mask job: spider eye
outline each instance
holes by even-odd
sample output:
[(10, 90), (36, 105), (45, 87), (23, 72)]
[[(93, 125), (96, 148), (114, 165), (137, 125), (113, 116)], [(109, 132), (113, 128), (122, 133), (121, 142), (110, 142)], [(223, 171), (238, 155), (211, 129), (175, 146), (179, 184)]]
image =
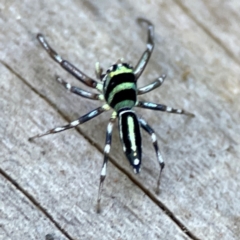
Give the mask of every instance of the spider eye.
[(117, 69), (117, 64), (114, 64), (112, 67), (112, 71), (116, 71)]
[(133, 66), (131, 64), (127, 63), (123, 63), (123, 67), (124, 66), (129, 69), (133, 69)]

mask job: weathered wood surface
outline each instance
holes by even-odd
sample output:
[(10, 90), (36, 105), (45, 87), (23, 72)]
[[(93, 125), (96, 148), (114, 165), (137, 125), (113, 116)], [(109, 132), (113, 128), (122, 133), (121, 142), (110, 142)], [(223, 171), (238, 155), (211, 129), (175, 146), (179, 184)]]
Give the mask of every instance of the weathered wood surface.
[[(239, 118), (240, 84), (239, 29), (238, 25), (240, 8), (238, 1), (211, 1), (211, 5), (206, 1), (160, 1), (156, 3), (148, 1), (138, 1), (138, 4), (126, 0), (117, 2), (109, 1), (47, 1), (35, 2), (27, 0), (22, 2), (12, 1), (4, 1), (0, 3), (0, 69), (1, 73), (0, 116), (0, 172), (1, 176), (0, 205), (0, 239), (44, 239), (46, 234), (51, 233), (58, 239), (229, 239), (239, 239), (240, 230), (240, 154), (239, 150), (240, 136)], [(105, 129), (110, 115), (107, 113), (73, 130), (42, 138), (30, 143), (27, 139), (31, 136), (72, 120), (99, 106), (100, 103), (80, 98), (65, 91), (53, 78), (56, 73), (78, 86), (83, 86), (53, 62), (40, 46), (35, 37), (38, 32), (44, 33), (51, 45), (63, 56), (94, 78), (94, 63), (99, 60), (105, 69), (119, 58), (123, 57), (135, 64), (145, 48), (146, 30), (143, 26), (138, 26), (135, 20), (139, 15), (150, 19), (155, 25), (156, 47), (148, 66), (138, 84), (144, 86), (163, 73), (167, 73), (168, 77), (162, 87), (146, 95), (142, 99), (162, 103), (175, 107), (182, 107), (196, 114), (194, 120), (183, 116), (137, 109), (138, 114), (144, 117), (156, 131), (166, 164), (162, 180), (160, 196), (154, 193), (159, 169), (149, 137), (143, 132), (143, 168), (140, 176), (133, 175), (120, 146), (117, 131), (114, 132), (111, 159), (115, 166), (110, 163), (102, 197), (102, 214), (96, 214), (95, 208), (105, 135)]]

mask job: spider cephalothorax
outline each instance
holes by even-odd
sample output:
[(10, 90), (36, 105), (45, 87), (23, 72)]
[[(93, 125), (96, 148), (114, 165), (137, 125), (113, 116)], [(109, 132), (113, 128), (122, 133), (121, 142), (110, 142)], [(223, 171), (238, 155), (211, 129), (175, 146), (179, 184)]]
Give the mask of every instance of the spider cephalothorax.
[(104, 101), (103, 105), (84, 115), (64, 126), (54, 128), (44, 133), (30, 138), (30, 140), (38, 137), (63, 131), (67, 129), (72, 128), (89, 120), (112, 108), (113, 112), (108, 124), (104, 152), (104, 158), (100, 178), (100, 182), (98, 196), (98, 210), (99, 212), (102, 187), (106, 174), (108, 155), (110, 151), (113, 126), (117, 118), (118, 120), (118, 128), (123, 150), (127, 158), (135, 173), (139, 173), (142, 159), (142, 145), (140, 128), (144, 129), (151, 137), (160, 167), (160, 173), (158, 179), (157, 189), (159, 189), (161, 173), (165, 165), (158, 147), (156, 136), (153, 130), (144, 119), (137, 116), (132, 108), (137, 107), (149, 109), (193, 116), (192, 114), (180, 109), (174, 109), (161, 104), (149, 103), (151, 102), (138, 101), (137, 96), (151, 91), (160, 86), (163, 82), (166, 76), (162, 75), (147, 86), (141, 88), (137, 88), (137, 81), (145, 68), (148, 62), (154, 47), (154, 28), (151, 22), (145, 19), (139, 18), (138, 21), (148, 24), (148, 35), (147, 46), (136, 66), (132, 67), (131, 65), (120, 60), (114, 64), (104, 73), (98, 62), (96, 65), (96, 75), (99, 81), (97, 81), (89, 77), (55, 52), (47, 42), (41, 33), (36, 36), (44, 49), (48, 52), (52, 59), (58, 63), (66, 70), (87, 86), (98, 90), (99, 93), (92, 93), (71, 85), (61, 78), (57, 76), (57, 81), (61, 83), (68, 90), (76, 94), (89, 99)]
[(109, 106), (117, 112), (122, 109), (124, 108), (128, 108), (130, 109), (134, 107), (136, 103), (137, 99), (137, 90), (135, 76), (133, 70), (128, 64), (124, 63), (119, 63), (111, 66), (109, 70), (107, 72), (103, 79), (103, 94), (106, 101)]

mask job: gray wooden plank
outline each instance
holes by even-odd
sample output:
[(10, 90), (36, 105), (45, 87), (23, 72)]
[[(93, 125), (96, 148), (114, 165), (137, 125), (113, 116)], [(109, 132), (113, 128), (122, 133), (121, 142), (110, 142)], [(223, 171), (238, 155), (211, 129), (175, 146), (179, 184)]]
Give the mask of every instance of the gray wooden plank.
[[(162, 191), (160, 196), (155, 196), (156, 200), (160, 200), (194, 233), (201, 238), (215, 239), (220, 237), (224, 239), (237, 239), (238, 234), (239, 205), (233, 200), (239, 198), (239, 178), (238, 174), (239, 142), (239, 87), (238, 83), (239, 67), (234, 60), (227, 55), (225, 50), (218, 44), (176, 4), (171, 1), (154, 3), (142, 1), (137, 5), (128, 1), (116, 2), (101, 1), (101, 5), (92, 1), (84, 2), (75, 1), (43, 2), (36, 4), (26, 1), (24, 5), (10, 2), (3, 15), (4, 30), (0, 36), (2, 59), (14, 69), (65, 116), (71, 120), (98, 106), (96, 102), (86, 101), (66, 93), (53, 79), (53, 74), (58, 73), (73, 83), (78, 84), (52, 62), (34, 38), (37, 31), (44, 32), (48, 39), (59, 52), (93, 76), (94, 61), (100, 60), (105, 68), (118, 58), (123, 56), (135, 63), (145, 47), (144, 42), (146, 37), (144, 29), (139, 27), (133, 19), (140, 15), (151, 18), (156, 27), (156, 48), (149, 65), (140, 81), (143, 85), (149, 82), (163, 72), (168, 72), (168, 78), (162, 88), (144, 97), (148, 100), (165, 103), (172, 106), (183, 107), (194, 112), (198, 116), (194, 119), (146, 111), (137, 111), (143, 116), (147, 115), (149, 121), (156, 131), (161, 144), (161, 148), (167, 163), (162, 183)], [(144, 135), (144, 160), (142, 174), (135, 179), (140, 179), (139, 187), (149, 188), (152, 193), (159, 170), (148, 136)], [(102, 116), (81, 127), (82, 134), (100, 148), (103, 148), (107, 116)], [(118, 136), (115, 133), (112, 158), (126, 168), (129, 175), (131, 172), (119, 147)], [(42, 131), (62, 122), (55, 121), (49, 116), (43, 117), (35, 123), (41, 127)], [(38, 142), (39, 143), (52, 141), (52, 136)], [(36, 109), (33, 115), (38, 116), (40, 110)], [(111, 191), (111, 187), (107, 186), (105, 191)], [(34, 133), (39, 132), (32, 127)], [(120, 192), (122, 186), (117, 186)]]
[(187, 15), (188, 13), (190, 17), (205, 30), (205, 32), (219, 44), (225, 50), (227, 54), (239, 64), (240, 62), (239, 32), (239, 23), (240, 19), (239, 12), (240, 5), (239, 1), (235, 0), (225, 1), (219, 0), (209, 1), (205, 0), (197, 1), (188, 1), (176, 0), (175, 2), (181, 6), (184, 10)]
[[(0, 154), (0, 168), (18, 184), (29, 199), (16, 202), (19, 207), (19, 212), (10, 205), (15, 202), (14, 190), (7, 189), (9, 182), (3, 181), (1, 191), (1, 208), (8, 217), (2, 217), (2, 239), (43, 239), (47, 233), (54, 234), (57, 240), (62, 238), (56, 233), (58, 229), (53, 229), (53, 224), (45, 228), (37, 218), (42, 212), (36, 213), (38, 209), (31, 207), (24, 202), (34, 199), (51, 217), (44, 223), (49, 225), (49, 221), (58, 224), (59, 228), (64, 230), (68, 239), (150, 239), (189, 239), (170, 218), (122, 173), (110, 164), (108, 169), (109, 175), (105, 185), (104, 195), (102, 203), (103, 213), (98, 215), (95, 210), (100, 169), (102, 162), (102, 154), (95, 148), (81, 135), (75, 130), (53, 137), (49, 142), (42, 139), (33, 144), (28, 141), (29, 134), (34, 131), (39, 131), (59, 120), (64, 121), (52, 106), (40, 97), (20, 79), (2, 65), (0, 65), (1, 79), (0, 87), (2, 91), (0, 98), (1, 115), (0, 120), (1, 131)], [(33, 220), (32, 226), (22, 221), (29, 215), (28, 221)], [(39, 228), (35, 228), (39, 221)], [(13, 199), (9, 204), (9, 198)]]
[(63, 240), (67, 239), (45, 215), (35, 206), (32, 203), (7, 180), (0, 174), (0, 239), (8, 240), (23, 239), (32, 239), (36, 240), (39, 239), (43, 240), (45, 235), (51, 233), (56, 239)]

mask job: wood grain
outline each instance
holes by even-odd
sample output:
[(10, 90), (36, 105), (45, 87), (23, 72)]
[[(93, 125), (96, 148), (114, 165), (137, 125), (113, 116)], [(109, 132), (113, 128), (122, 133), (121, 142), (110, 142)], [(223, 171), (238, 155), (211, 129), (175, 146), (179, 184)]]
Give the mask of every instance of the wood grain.
[[(238, 47), (237, 42), (239, 32), (234, 24), (231, 25), (231, 35), (225, 26), (238, 20), (239, 5), (234, 0), (229, 1), (222, 21), (223, 8), (215, 6), (225, 6), (224, 1), (189, 3), (185, 1), (138, 1), (138, 5), (126, 0), (115, 2), (105, 0), (101, 2), (66, 0), (60, 2), (55, 0), (36, 2), (26, 0), (22, 2), (6, 1), (0, 4), (0, 50), (1, 54), (0, 109), (0, 147), (1, 189), (0, 209), (7, 217), (0, 218), (0, 236), (4, 239), (43, 239), (46, 234), (53, 233), (56, 239), (234, 239), (238, 239), (240, 224), (240, 206), (238, 202), (240, 196), (239, 157), (240, 129), (239, 125), (240, 75)], [(167, 73), (168, 77), (160, 88), (139, 98), (145, 100), (185, 109), (194, 113), (196, 117), (192, 119), (184, 116), (136, 109), (137, 113), (145, 118), (154, 129), (159, 140), (159, 144), (166, 163), (162, 180), (160, 196), (154, 193), (159, 169), (149, 136), (143, 133), (143, 166), (141, 175), (135, 177), (122, 152), (116, 126), (114, 134), (109, 167), (102, 199), (102, 214), (96, 214), (95, 209), (106, 127), (111, 113), (106, 113), (76, 129), (38, 139), (31, 143), (27, 139), (32, 136), (75, 119), (100, 105), (101, 103), (80, 98), (68, 92), (54, 80), (55, 73), (74, 85), (82, 87), (82, 85), (53, 62), (35, 39), (38, 32), (44, 33), (49, 43), (65, 58), (69, 60), (90, 76), (94, 77), (94, 63), (99, 60), (105, 70), (119, 58), (123, 57), (135, 65), (145, 48), (146, 29), (136, 23), (135, 19), (140, 16), (150, 19), (155, 24), (155, 49), (149, 64), (139, 82), (139, 86), (145, 85), (163, 73)], [(9, 202), (9, 196), (17, 201), (19, 208), (10, 207), (16, 202)], [(29, 213), (28, 219), (23, 213)], [(39, 228), (34, 225), (37, 220)]]

